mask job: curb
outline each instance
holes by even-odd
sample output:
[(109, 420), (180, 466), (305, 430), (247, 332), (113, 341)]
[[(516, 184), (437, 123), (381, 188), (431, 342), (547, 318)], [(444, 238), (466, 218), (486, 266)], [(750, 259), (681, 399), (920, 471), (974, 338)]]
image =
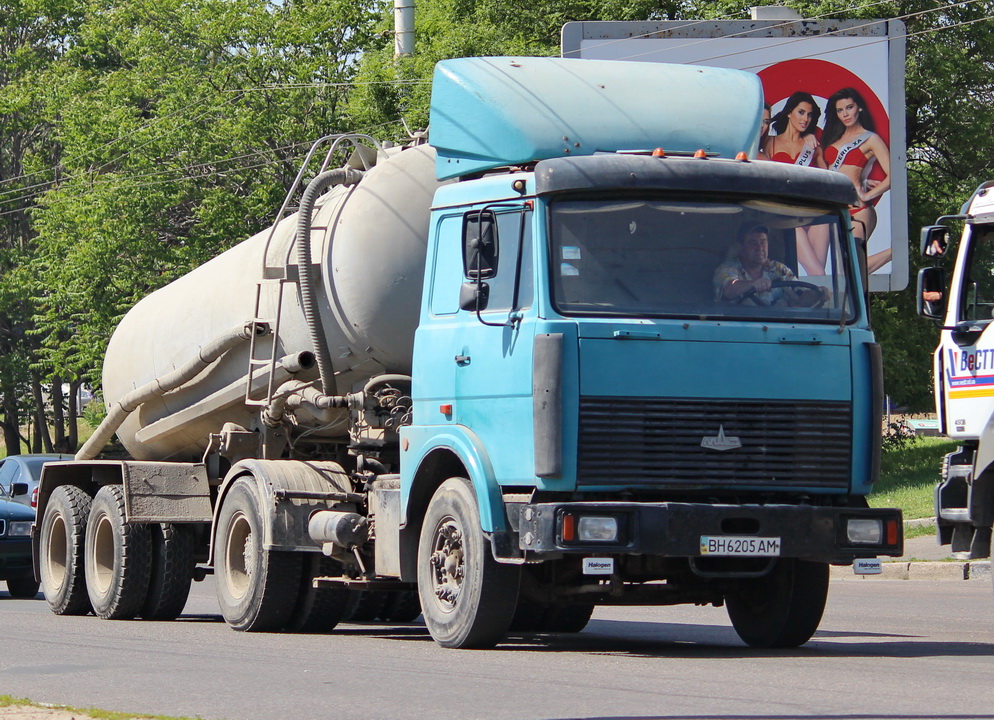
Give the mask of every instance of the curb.
[(882, 562), (882, 573), (874, 575), (855, 575), (850, 566), (831, 566), (830, 571), (830, 579), (838, 581), (855, 581), (879, 579), (888, 580), (970, 580), (991, 582), (991, 561), (955, 562)]

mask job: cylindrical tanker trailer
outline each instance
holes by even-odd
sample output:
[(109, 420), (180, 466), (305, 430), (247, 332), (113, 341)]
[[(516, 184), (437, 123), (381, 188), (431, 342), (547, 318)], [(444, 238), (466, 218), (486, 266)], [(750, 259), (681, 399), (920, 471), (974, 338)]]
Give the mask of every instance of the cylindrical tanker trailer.
[[(294, 246), (298, 217), (292, 214), (275, 227), (261, 232), (141, 300), (122, 319), (108, 345), (103, 371), (103, 394), (109, 408), (131, 392), (176, 370), (207, 343), (254, 319), (270, 323), (269, 337), (256, 337), (253, 368), (249, 362), (250, 341), (236, 346), (182, 387), (144, 402), (116, 431), (122, 443), (134, 459), (196, 461), (203, 457), (210, 436), (231, 421), (249, 429), (258, 419), (257, 409), (244, 403), (250, 368), (266, 380), (274, 346), (277, 360), (313, 351), (297, 283), (286, 281), (300, 273)], [(339, 391), (359, 390), (370, 377), (385, 373), (409, 374), (421, 295), (431, 199), (437, 186), (434, 149), (424, 144), (407, 150), (393, 149), (354, 184), (338, 185), (317, 199), (311, 224), (312, 262), (321, 267), (316, 303), (332, 355)], [(294, 376), (306, 381), (317, 378), (317, 368), (301, 368)], [(159, 422), (189, 408), (200, 408), (177, 423)], [(267, 383), (257, 381), (249, 396), (265, 397)], [(330, 432), (346, 435), (344, 421)], [(279, 334), (273, 332), (279, 316)]]

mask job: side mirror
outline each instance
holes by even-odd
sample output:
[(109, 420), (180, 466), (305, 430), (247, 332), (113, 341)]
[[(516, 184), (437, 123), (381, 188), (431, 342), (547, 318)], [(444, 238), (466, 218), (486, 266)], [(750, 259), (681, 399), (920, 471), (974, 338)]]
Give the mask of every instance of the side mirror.
[(921, 252), (923, 256), (936, 259), (944, 257), (948, 248), (949, 228), (943, 225), (932, 225), (921, 228)]
[(498, 242), (496, 217), (492, 210), (466, 212), (463, 222), (463, 261), (465, 277), (475, 280), (483, 280), (492, 278), (497, 274), (498, 264)]
[(944, 319), (946, 312), (945, 269), (938, 267), (928, 267), (919, 271), (917, 286), (917, 309), (920, 316), (929, 319), (940, 321)]
[(19, 482), (12, 484), (10, 493), (11, 497), (14, 497), (27, 494), (29, 489), (28, 483)]
[(485, 310), (488, 304), (490, 288), (487, 283), (476, 281), (463, 283), (460, 288), (459, 305), (460, 309), (473, 312), (481, 311)]

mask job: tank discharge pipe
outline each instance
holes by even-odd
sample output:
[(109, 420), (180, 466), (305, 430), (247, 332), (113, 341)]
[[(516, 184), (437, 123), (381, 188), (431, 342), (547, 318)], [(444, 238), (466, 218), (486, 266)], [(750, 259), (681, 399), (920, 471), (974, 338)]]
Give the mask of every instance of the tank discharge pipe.
[(363, 172), (350, 168), (341, 168), (323, 173), (317, 176), (309, 183), (302, 196), (298, 217), (297, 234), (296, 239), (302, 310), (311, 338), (318, 366), (323, 395), (336, 395), (336, 385), (330, 350), (320, 317), (320, 311), (316, 296), (317, 272), (312, 263), (311, 250), (311, 226), (314, 205), (320, 193), (331, 186), (356, 184), (361, 180)]
[(202, 347), (197, 357), (175, 370), (132, 391), (115, 403), (95, 432), (75, 455), (77, 461), (94, 459), (130, 414), (144, 403), (179, 387), (196, 377), (201, 371), (235, 346), (251, 338), (252, 334), (265, 334), (269, 332), (269, 326), (264, 323), (247, 323), (242, 326), (231, 330)]

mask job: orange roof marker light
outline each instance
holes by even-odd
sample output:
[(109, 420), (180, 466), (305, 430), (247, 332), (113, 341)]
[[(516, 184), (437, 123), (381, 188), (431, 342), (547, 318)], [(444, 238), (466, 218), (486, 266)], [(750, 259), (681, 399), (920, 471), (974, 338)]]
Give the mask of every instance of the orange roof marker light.
[(652, 157), (665, 158), (666, 154), (662, 147), (657, 147), (651, 153)]
[(745, 151), (741, 151), (736, 154), (735, 159), (739, 161), (748, 161), (749, 159), (748, 155)]
[(696, 158), (705, 159), (707, 158), (707, 154), (704, 149), (700, 149), (696, 150), (693, 157)]

